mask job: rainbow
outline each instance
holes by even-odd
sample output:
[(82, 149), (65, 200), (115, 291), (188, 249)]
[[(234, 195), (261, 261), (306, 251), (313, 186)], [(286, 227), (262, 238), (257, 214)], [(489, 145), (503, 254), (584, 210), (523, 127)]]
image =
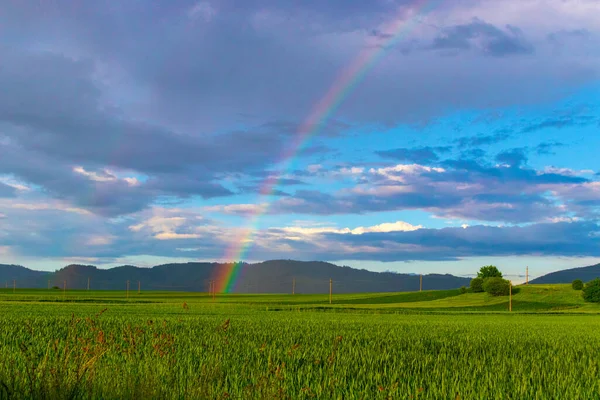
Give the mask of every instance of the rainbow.
[[(277, 164), (282, 165), (280, 177), (289, 168), (296, 157), (310, 138), (317, 134), (327, 121), (337, 110), (342, 103), (363, 79), (371, 68), (385, 55), (386, 51), (398, 43), (419, 21), (419, 17), (432, 9), (434, 5), (440, 1), (423, 0), (415, 2), (411, 9), (414, 14), (412, 18), (406, 18), (403, 11), (386, 29), (386, 37), (381, 45), (365, 48), (339, 75), (326, 93), (314, 107), (306, 120), (298, 129), (293, 142), (282, 156)], [(252, 243), (260, 217), (268, 211), (270, 203), (266, 202), (259, 202), (260, 206), (249, 216), (247, 226), (240, 235), (240, 239), (233, 242), (224, 255), (224, 260), (240, 260), (240, 262), (233, 262), (222, 264), (215, 270), (214, 277), (217, 292), (229, 293), (233, 290), (242, 270), (243, 263), (241, 261), (247, 253)], [(261, 186), (260, 193), (261, 198), (271, 196), (280, 178), (271, 176), (265, 180)]]

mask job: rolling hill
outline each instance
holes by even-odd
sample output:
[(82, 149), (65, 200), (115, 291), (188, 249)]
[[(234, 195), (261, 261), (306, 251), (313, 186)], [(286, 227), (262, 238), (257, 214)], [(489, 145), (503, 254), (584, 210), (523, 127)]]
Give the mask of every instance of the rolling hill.
[(570, 283), (575, 279), (579, 279), (585, 282), (598, 278), (600, 278), (600, 264), (590, 266), (568, 269), (554, 272), (529, 281), (533, 284), (547, 284)]
[[(160, 265), (150, 268), (142, 268), (129, 265), (106, 269), (102, 269), (89, 265), (70, 265), (54, 272), (35, 271), (19, 266), (0, 265), (0, 281), (10, 286), (15, 279), (19, 288), (44, 288), (55, 285), (62, 288), (65, 280), (69, 289), (86, 289), (89, 281), (91, 289), (108, 290), (124, 290), (129, 279), (131, 290), (136, 290), (139, 281), (143, 289), (150, 290), (207, 291), (216, 270), (224, 268), (226, 264), (210, 263), (180, 263)], [(273, 260), (252, 264), (244, 263), (235, 288), (234, 293), (291, 293), (294, 278), (296, 293), (327, 293), (329, 289), (329, 279), (333, 279), (333, 290), (337, 293), (395, 292), (419, 290), (419, 276), (413, 274), (381, 273), (339, 266), (324, 262), (305, 262), (289, 260)], [(449, 275), (432, 274), (423, 276), (423, 290), (439, 290), (456, 288), (469, 285), (469, 279)]]
[(0, 287), (13, 287), (13, 281), (18, 281), (19, 287), (35, 288), (40, 287), (40, 282), (42, 282), (48, 274), (48, 272), (38, 271), (29, 269), (22, 266), (12, 265), (0, 264)]

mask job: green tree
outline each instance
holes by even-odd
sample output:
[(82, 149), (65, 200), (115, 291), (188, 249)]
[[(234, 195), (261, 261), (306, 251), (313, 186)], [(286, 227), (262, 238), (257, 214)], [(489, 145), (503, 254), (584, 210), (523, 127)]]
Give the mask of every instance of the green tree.
[(511, 289), (511, 285), (509, 281), (498, 277), (492, 277), (484, 279), (483, 288), (485, 292), (493, 296), (505, 296), (509, 295)]
[(578, 279), (577, 279), (572, 282), (572, 288), (575, 290), (582, 290), (584, 285), (582, 281)]
[(478, 273), (477, 277), (480, 278), (484, 279), (489, 278), (502, 278), (502, 274), (498, 269), (497, 267), (492, 265), (487, 265), (489, 266), (485, 266), (481, 267), (479, 272)]
[(484, 291), (483, 287), (484, 279), (482, 278), (476, 277), (471, 280), (470, 285), (471, 290), (475, 293), (482, 292)]
[(582, 294), (585, 301), (590, 302), (600, 303), (600, 279), (598, 278), (585, 284)]

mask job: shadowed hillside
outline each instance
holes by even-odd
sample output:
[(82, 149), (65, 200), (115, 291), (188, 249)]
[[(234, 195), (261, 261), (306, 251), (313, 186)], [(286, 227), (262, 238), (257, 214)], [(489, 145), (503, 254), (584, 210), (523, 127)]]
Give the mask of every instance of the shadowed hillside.
[(600, 264), (596, 264), (596, 265), (557, 271), (540, 277), (530, 281), (532, 284), (537, 284), (571, 283), (574, 279), (579, 279), (585, 282), (598, 278), (600, 278)]
[[(334, 293), (388, 292), (409, 291), (419, 290), (419, 276), (411, 274), (381, 273), (338, 266), (324, 262), (304, 262), (288, 260), (274, 260), (253, 264), (244, 264), (233, 292), (240, 293), (288, 293), (292, 291), (292, 283), (295, 278), (295, 289), (297, 294), (327, 293), (329, 289), (329, 279), (333, 280)], [(226, 268), (225, 264), (211, 263), (162, 264), (151, 268), (141, 268), (133, 266), (123, 266), (107, 269), (100, 269), (94, 266), (82, 265), (70, 265), (52, 273), (35, 271), (22, 267), (6, 266), (0, 265), (0, 282), (11, 282), (16, 279), (18, 288), (46, 288), (48, 284), (62, 288), (65, 280), (69, 289), (86, 289), (89, 281), (91, 290), (125, 290), (126, 281), (130, 280), (130, 290), (137, 290), (139, 281), (143, 290), (208, 291), (209, 283), (217, 269)], [(423, 276), (423, 290), (451, 289), (469, 285), (469, 279), (448, 275), (432, 274)]]
[(13, 288), (13, 281), (16, 281), (17, 287), (22, 288), (34, 288), (41, 287), (39, 282), (44, 282), (45, 278), (49, 273), (47, 272), (31, 270), (22, 266), (0, 264), (0, 288)]

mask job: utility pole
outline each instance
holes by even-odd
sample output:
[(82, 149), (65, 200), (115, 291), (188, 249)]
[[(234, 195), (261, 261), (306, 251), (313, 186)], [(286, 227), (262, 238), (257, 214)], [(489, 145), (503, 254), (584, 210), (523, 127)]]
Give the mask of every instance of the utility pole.
[(216, 298), (216, 281), (213, 281), (213, 302)]
[(419, 290), (421, 293), (422, 289), (422, 274), (420, 274), (420, 290)]
[(528, 265), (526, 268), (526, 285), (528, 285)]
[(127, 280), (126, 285), (126, 298), (130, 297), (129, 296), (129, 286), (130, 282), (131, 281)]
[(47, 284), (48, 282), (48, 289), (50, 289), (50, 280), (48, 280)]
[(329, 284), (329, 303), (332, 304), (332, 279), (330, 279)]
[(216, 295), (216, 281), (214, 280), (210, 280), (209, 291), (209, 296), (214, 302)]
[(66, 280), (64, 280), (63, 285), (63, 299), (66, 295)]
[(13, 293), (15, 293), (16, 289), (16, 280), (13, 280)]
[(138, 296), (141, 292), (141, 281), (138, 281)]
[(89, 292), (90, 288), (90, 277), (88, 277), (87, 285), (87, 289)]
[(296, 279), (294, 278), (293, 277), (292, 293), (292, 295), (295, 295), (295, 291)]
[(509, 312), (512, 312), (512, 281), (509, 281)]

